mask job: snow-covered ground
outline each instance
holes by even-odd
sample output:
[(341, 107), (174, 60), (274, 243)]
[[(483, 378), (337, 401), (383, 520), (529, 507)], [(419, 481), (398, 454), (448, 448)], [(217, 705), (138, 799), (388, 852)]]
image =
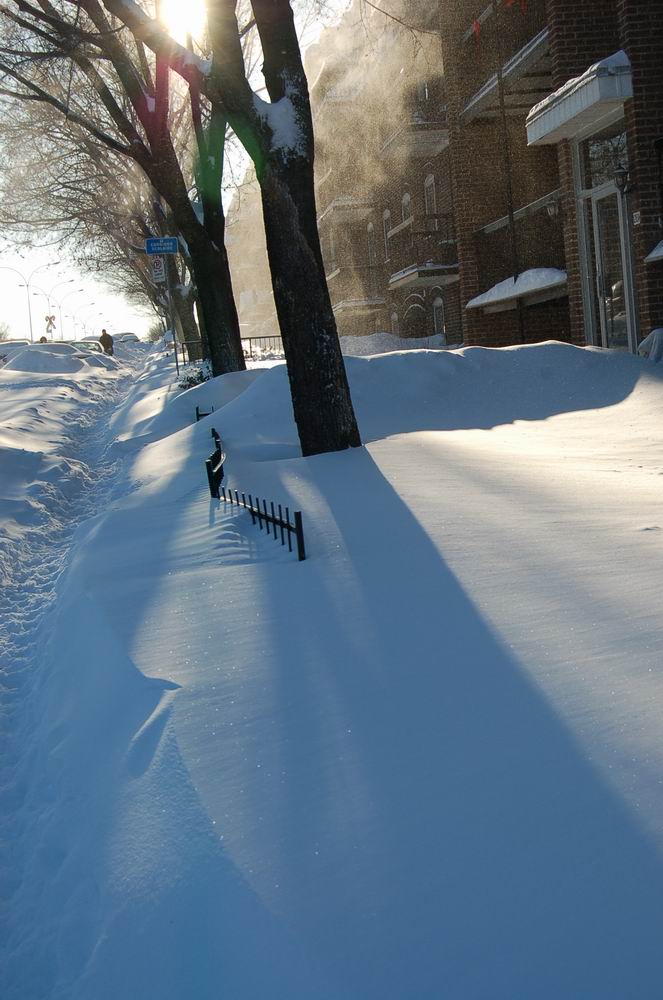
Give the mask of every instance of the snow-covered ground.
[[(656, 998), (661, 993), (663, 913), (662, 565), (663, 379), (658, 366), (626, 355), (549, 344), (504, 350), (415, 351), (346, 360), (365, 448), (307, 459), (299, 457), (283, 364), (229, 376), (177, 394), (168, 360), (152, 355), (130, 388), (127, 373), (139, 365), (136, 352), (116, 372), (33, 376), (0, 370), (1, 400), (13, 393), (25, 415), (8, 430), (14, 501), (39, 482), (39, 528), (4, 522), (37, 555), (5, 562), (16, 664), (5, 664), (12, 737), (5, 740), (4, 839), (10, 841), (0, 993), (11, 1000), (144, 1000), (255, 1000), (528, 1000)], [(303, 510), (308, 557), (303, 564), (252, 525), (249, 515), (209, 499), (203, 470), (215, 426), (226, 444), (228, 484)], [(26, 600), (31, 565), (58, 601)], [(70, 470), (50, 493), (51, 459)], [(38, 561), (52, 541), (57, 565)], [(195, 404), (215, 414), (193, 424)]]

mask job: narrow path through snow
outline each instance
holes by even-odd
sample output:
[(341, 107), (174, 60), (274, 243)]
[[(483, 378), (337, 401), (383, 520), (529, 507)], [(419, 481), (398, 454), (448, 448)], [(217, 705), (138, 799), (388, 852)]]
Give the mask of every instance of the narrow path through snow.
[[(51, 633), (51, 613), (56, 601), (58, 580), (67, 566), (75, 533), (82, 523), (103, 510), (109, 504), (123, 459), (107, 453), (114, 438), (108, 420), (132, 389), (136, 373), (144, 363), (143, 353), (125, 362), (126, 374), (111, 378), (98, 397), (78, 402), (67, 414), (68, 425), (58, 445), (56, 456), (49, 456), (62, 473), (53, 481), (38, 480), (28, 487), (28, 501), (21, 504), (24, 517), (37, 511), (39, 520), (26, 526), (10, 546), (9, 578), (0, 589), (0, 688), (3, 706), (0, 783), (4, 803), (0, 817), (0, 832), (9, 849), (2, 870), (2, 895), (11, 911), (11, 896), (20, 884), (22, 864), (20, 854), (22, 819), (30, 790), (22, 787), (16, 779), (18, 761), (30, 742), (31, 716), (29, 701)], [(52, 383), (42, 387), (47, 396), (41, 412), (57, 400)], [(4, 395), (15, 391), (11, 382), (0, 387)], [(24, 381), (18, 391), (27, 389)], [(44, 419), (35, 413), (35, 421)]]

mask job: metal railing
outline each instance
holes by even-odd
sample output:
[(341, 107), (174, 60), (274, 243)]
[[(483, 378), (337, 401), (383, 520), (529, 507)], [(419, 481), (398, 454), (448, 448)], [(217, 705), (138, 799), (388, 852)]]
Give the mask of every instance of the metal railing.
[(259, 360), (267, 354), (278, 357), (284, 357), (284, 351), (282, 338), (278, 335), (270, 336), (242, 337), (242, 343), (245, 360)]
[[(304, 561), (306, 556), (301, 510), (293, 512), (294, 523), (291, 523), (289, 507), (285, 506), (285, 514), (282, 505), (269, 500), (269, 511), (267, 500), (241, 492), (221, 486), (224, 476), (224, 465), (226, 456), (220, 436), (213, 427), (210, 432), (215, 443), (215, 450), (205, 462), (208, 483), (211, 497), (247, 510), (251, 516), (254, 526), (257, 520), (261, 531), (265, 526), (268, 536), (272, 525), (272, 532), (275, 542), (280, 537), (282, 547), (287, 542), (289, 551), (293, 552), (292, 535), (296, 538), (298, 561)], [(199, 411), (197, 406), (197, 420)]]

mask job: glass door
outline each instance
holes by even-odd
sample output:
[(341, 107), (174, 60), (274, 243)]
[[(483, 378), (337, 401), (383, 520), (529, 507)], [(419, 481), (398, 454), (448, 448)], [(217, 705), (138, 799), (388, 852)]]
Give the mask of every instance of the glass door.
[(605, 194), (597, 192), (593, 197), (593, 211), (597, 297), (598, 301), (602, 343), (605, 348), (631, 349), (631, 318), (629, 314), (629, 280), (624, 250), (623, 221), (619, 193), (615, 191)]

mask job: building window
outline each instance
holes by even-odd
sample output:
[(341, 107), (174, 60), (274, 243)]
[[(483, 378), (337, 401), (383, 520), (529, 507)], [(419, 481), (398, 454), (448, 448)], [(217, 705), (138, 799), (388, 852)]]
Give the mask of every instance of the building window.
[(438, 228), (438, 221), (436, 217), (437, 211), (436, 189), (435, 178), (432, 173), (426, 177), (424, 184), (424, 197), (426, 221), (426, 230), (435, 232)]
[(395, 336), (400, 336), (400, 329), (398, 313), (395, 310), (391, 315), (391, 333)]
[(427, 80), (423, 80), (423, 81), (419, 83), (417, 90), (418, 99), (420, 103), (424, 103), (428, 102), (430, 95), (429, 90), (429, 86)]
[(402, 198), (402, 221), (404, 222), (412, 218), (412, 210), (411, 195), (407, 191)]
[(391, 229), (391, 214), (389, 210), (385, 210), (383, 214), (383, 233), (384, 239), (385, 261), (389, 260), (390, 255), (389, 238), (389, 233)]
[(445, 320), (443, 299), (441, 297), (437, 297), (433, 303), (433, 322), (435, 334), (442, 336), (444, 343), (446, 343), (446, 337)]
[(623, 121), (581, 143), (581, 159), (583, 167), (583, 187), (588, 190), (614, 181), (616, 168), (629, 168), (627, 136)]

